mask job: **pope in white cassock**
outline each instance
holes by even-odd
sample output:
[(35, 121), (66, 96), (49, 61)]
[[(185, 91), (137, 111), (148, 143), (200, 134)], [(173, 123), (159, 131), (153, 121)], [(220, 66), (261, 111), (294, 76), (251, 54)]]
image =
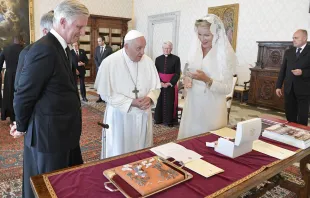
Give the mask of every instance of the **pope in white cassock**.
[(124, 48), (114, 53), (102, 61), (101, 65), (98, 72), (95, 83), (95, 87), (103, 100), (107, 102), (106, 109), (103, 122), (109, 125), (109, 129), (106, 130), (106, 145), (104, 145), (104, 138), (102, 138), (102, 147), (101, 158), (114, 156), (152, 146), (153, 142), (152, 121), (151, 107), (155, 107), (160, 91), (161, 86), (159, 77), (154, 63), (144, 52), (146, 41), (142, 33), (135, 30), (130, 30), (125, 37)]

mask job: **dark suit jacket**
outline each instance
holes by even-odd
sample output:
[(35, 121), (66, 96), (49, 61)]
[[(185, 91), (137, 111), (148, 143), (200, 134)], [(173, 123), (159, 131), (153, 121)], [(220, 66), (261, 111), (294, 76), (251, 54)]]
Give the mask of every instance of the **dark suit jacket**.
[(87, 65), (89, 60), (88, 59), (88, 58), (84, 50), (83, 49), (79, 49), (79, 55), (78, 57), (74, 49), (71, 50), (72, 56), (72, 64), (74, 68), (78, 70), (80, 74), (79, 75), (81, 76), (85, 76), (85, 66), (78, 66), (78, 62), (81, 61), (85, 63), (85, 65)]
[(31, 43), (30, 45), (26, 46), (21, 52), (19, 55), (18, 63), (17, 67), (15, 80), (14, 87), (14, 88), (16, 92), (16, 88), (18, 84), (18, 79), (19, 81), (20, 74), (24, 66), (24, 60), (26, 55), (30, 49), (32, 45)]
[[(293, 86), (295, 94), (298, 95), (310, 95), (310, 46), (308, 45), (307, 44), (297, 59), (296, 54), (296, 49), (297, 48), (293, 47), (289, 49), (285, 52), (281, 69), (279, 73), (278, 79), (277, 81), (276, 88), (281, 88), (284, 81), (284, 90), (287, 94), (291, 91), (292, 87)], [(302, 71), (302, 75), (300, 76), (296, 76), (290, 71), (295, 69), (301, 69)]]
[(17, 128), (18, 131), (26, 131), (25, 140), (25, 144), (36, 148), (40, 152), (61, 152), (70, 150), (76, 148), (79, 144), (81, 132), (81, 106), (76, 84), (69, 61), (63, 48), (55, 36), (49, 33), (33, 44), (25, 57), (24, 66), (20, 75), (18, 85), (16, 89), (14, 101), (14, 108), (16, 116)]
[(103, 60), (107, 57), (112, 54), (112, 48), (110, 46), (106, 45), (105, 49), (101, 57), (100, 52), (100, 46), (97, 46), (95, 50), (95, 55), (94, 57), (96, 66), (98, 69), (100, 65)]

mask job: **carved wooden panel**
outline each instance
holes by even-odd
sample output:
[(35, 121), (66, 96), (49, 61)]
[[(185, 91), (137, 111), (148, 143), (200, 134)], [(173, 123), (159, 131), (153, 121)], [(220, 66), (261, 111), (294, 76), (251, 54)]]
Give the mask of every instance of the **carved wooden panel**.
[(251, 73), (251, 77), (249, 95), (249, 99), (247, 103), (261, 106), (266, 107), (282, 110), (284, 110), (284, 99), (282, 98), (278, 98), (276, 94), (275, 94), (278, 71), (272, 71), (268, 72), (264, 69), (260, 69), (262, 70), (252, 70)]
[(292, 42), (258, 42), (259, 49), (257, 58), (256, 67), (250, 69), (251, 71), (251, 78), (250, 83), (249, 98), (248, 103), (251, 104), (271, 108), (282, 110), (284, 111), (284, 97), (280, 98), (276, 96), (275, 92), (276, 88), (276, 84), (278, 76), (283, 60), (284, 54), (287, 49), (292, 46)]
[(257, 90), (258, 102), (268, 103), (271, 105), (272, 105), (275, 95), (275, 80), (267, 77), (268, 78), (261, 78), (260, 81), (257, 86)]

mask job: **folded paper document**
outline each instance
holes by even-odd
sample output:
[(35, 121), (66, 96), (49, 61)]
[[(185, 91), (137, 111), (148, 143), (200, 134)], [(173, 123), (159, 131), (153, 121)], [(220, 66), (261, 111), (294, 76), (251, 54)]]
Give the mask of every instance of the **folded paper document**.
[(197, 159), (199, 160), (196, 160), (186, 163), (185, 166), (186, 167), (199, 174), (207, 178), (219, 173), (224, 172), (224, 170), (217, 167), (201, 159)]
[(279, 159), (285, 159), (295, 154), (295, 152), (279, 147), (265, 142), (260, 140), (257, 140), (253, 142), (253, 149), (257, 151), (273, 157)]

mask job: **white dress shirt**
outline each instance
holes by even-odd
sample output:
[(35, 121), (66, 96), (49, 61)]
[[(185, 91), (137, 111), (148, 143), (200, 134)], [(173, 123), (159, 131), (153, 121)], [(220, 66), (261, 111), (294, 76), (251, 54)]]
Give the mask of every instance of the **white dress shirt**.
[(301, 48), (300, 53), (301, 53), (307, 44), (307, 43), (302, 46), (303, 47), (296, 48), (296, 54), (298, 50), (300, 48)]
[(66, 55), (66, 50), (64, 49), (66, 49), (68, 45), (64, 39), (53, 29), (51, 29), (50, 32), (52, 34), (55, 36), (62, 46), (65, 52)]

